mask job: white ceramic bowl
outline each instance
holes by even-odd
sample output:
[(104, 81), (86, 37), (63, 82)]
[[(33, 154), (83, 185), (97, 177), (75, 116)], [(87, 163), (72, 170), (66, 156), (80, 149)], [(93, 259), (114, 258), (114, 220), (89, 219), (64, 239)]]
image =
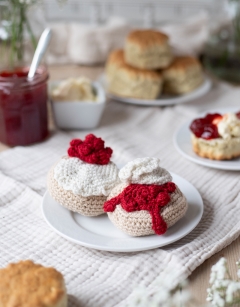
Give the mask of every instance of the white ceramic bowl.
[[(96, 92), (97, 96), (97, 101), (91, 102), (93, 101), (80, 101), (70, 102), (55, 101), (51, 100), (54, 116), (55, 122), (57, 127), (65, 129), (89, 129), (97, 127), (99, 123), (105, 107), (106, 103), (106, 99), (105, 92), (102, 86), (97, 82), (93, 82), (92, 85)], [(57, 86), (57, 82), (54, 82), (53, 85)]]

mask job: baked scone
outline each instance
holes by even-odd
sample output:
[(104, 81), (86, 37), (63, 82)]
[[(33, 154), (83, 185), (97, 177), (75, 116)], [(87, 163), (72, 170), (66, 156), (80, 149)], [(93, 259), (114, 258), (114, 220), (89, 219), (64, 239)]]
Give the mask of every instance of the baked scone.
[(202, 84), (203, 80), (203, 76), (202, 67), (200, 63), (196, 58), (188, 56), (182, 57), (176, 57), (171, 65), (162, 71), (164, 85), (163, 83), (163, 92), (169, 94), (177, 95), (182, 94), (189, 93)]
[(17, 263), (9, 264), (6, 268), (0, 269), (0, 306), (3, 307), (67, 307), (67, 295), (63, 275), (52, 267), (46, 267), (36, 264), (29, 260), (21, 261)]
[(106, 73), (108, 85), (108, 91), (112, 93), (121, 96), (142, 99), (155, 99), (160, 94), (162, 86), (162, 78), (160, 73), (153, 71), (134, 68), (127, 64), (124, 59), (124, 55), (123, 50), (114, 50), (110, 55), (107, 62), (106, 69)]
[(84, 141), (77, 139), (72, 140), (68, 152), (68, 156), (64, 157), (51, 168), (48, 174), (47, 186), (50, 194), (58, 203), (72, 211), (77, 212), (85, 216), (96, 216), (104, 213), (103, 209), (103, 205), (113, 187), (119, 182), (118, 175), (118, 167), (110, 160), (112, 153), (112, 149), (108, 147), (104, 148), (104, 141), (100, 138), (98, 138), (92, 134), (86, 136)]
[(168, 171), (160, 167), (160, 159), (147, 157), (136, 159), (130, 162), (120, 170), (119, 175), (121, 182), (113, 189), (104, 205), (104, 211), (107, 212), (109, 218), (115, 226), (130, 236), (144, 236), (154, 234), (161, 235), (165, 233), (169, 227), (173, 225), (186, 214), (188, 205), (185, 197), (177, 186), (172, 181), (172, 177)]
[(191, 139), (194, 152), (198, 155), (202, 157), (211, 159), (216, 160), (229, 160), (240, 156), (240, 113), (228, 113), (224, 115), (216, 113), (212, 114), (208, 114), (202, 118), (198, 118), (193, 121), (190, 126), (191, 134)]
[(154, 30), (134, 30), (127, 36), (124, 49), (125, 59), (128, 64), (134, 67), (142, 69), (158, 69), (167, 67), (171, 62), (173, 58), (169, 42), (168, 36), (158, 31)]

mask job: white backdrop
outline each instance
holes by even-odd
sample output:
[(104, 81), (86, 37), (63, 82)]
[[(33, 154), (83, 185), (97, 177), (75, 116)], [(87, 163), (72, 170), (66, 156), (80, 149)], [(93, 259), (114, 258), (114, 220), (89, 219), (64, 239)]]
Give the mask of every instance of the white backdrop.
[(109, 17), (114, 16), (122, 17), (132, 24), (139, 26), (158, 26), (163, 23), (175, 21), (180, 21), (202, 11), (208, 12), (212, 20), (216, 21), (224, 15), (227, 0), (65, 0), (64, 2), (63, 9), (59, 9), (56, 0), (44, 0), (44, 8), (47, 21), (76, 21), (84, 23), (104, 23)]
[(170, 42), (174, 50), (179, 54), (190, 54), (197, 55), (213, 30), (230, 21), (230, 13), (227, 4), (228, 0), (110, 0), (43, 0), (43, 4), (41, 8), (34, 8), (29, 15), (31, 18), (35, 33), (40, 34), (44, 27), (48, 26), (52, 28), (53, 32), (53, 36), (50, 48), (46, 59), (48, 64), (55, 64), (72, 63), (90, 65), (105, 62), (110, 51), (117, 48), (122, 48), (126, 36), (132, 28), (141, 27), (152, 27), (160, 29), (170, 36)]

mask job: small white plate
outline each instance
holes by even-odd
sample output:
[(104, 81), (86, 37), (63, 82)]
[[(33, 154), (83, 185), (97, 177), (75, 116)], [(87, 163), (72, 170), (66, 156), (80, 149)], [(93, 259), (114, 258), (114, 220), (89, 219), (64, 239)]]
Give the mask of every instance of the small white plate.
[(207, 93), (211, 89), (212, 83), (210, 79), (205, 76), (203, 84), (202, 84), (197, 88), (193, 91), (189, 93), (183, 95), (175, 96), (162, 95), (157, 98), (158, 99), (153, 100), (137, 99), (118, 96), (111, 93), (108, 93), (107, 89), (107, 85), (106, 76), (102, 75), (99, 80), (99, 81), (103, 86), (104, 87), (108, 97), (117, 101), (129, 104), (139, 105), (146, 106), (165, 106), (186, 103), (201, 97)]
[[(175, 134), (174, 137), (174, 144), (179, 153), (189, 160), (196, 163), (207, 167), (224, 170), (239, 171), (240, 169), (240, 157), (232, 160), (228, 160), (220, 161), (203, 158), (194, 153), (192, 148), (191, 137), (191, 133), (189, 127), (193, 119), (183, 124)], [(201, 114), (196, 116), (195, 118), (204, 116), (208, 113), (217, 113), (224, 114), (228, 112), (236, 112), (240, 110), (235, 107), (231, 108), (223, 108), (215, 110), (209, 110)]]
[(114, 226), (105, 214), (95, 217), (86, 217), (70, 211), (59, 204), (46, 192), (43, 198), (42, 207), (44, 218), (51, 228), (61, 236), (77, 244), (95, 249), (116, 252), (134, 252), (152, 249), (170, 244), (182, 238), (192, 231), (198, 224), (201, 219), (203, 212), (203, 201), (197, 189), (190, 183), (181, 177), (172, 173), (173, 180), (179, 187), (187, 199), (189, 207), (185, 216), (173, 226), (167, 230), (165, 234), (160, 236), (156, 235), (141, 237), (131, 237), (123, 233)]

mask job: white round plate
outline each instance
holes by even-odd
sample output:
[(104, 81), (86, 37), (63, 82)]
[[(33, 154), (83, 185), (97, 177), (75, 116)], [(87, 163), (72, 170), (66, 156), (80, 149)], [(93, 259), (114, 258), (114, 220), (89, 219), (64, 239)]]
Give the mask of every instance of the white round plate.
[(176, 96), (161, 95), (157, 99), (151, 100), (139, 99), (123, 97), (112, 94), (107, 92), (107, 84), (105, 75), (102, 75), (99, 79), (99, 81), (104, 87), (108, 97), (111, 99), (121, 102), (129, 104), (139, 105), (146, 106), (164, 106), (180, 104), (188, 102), (196, 99), (201, 97), (207, 93), (211, 89), (212, 83), (210, 79), (205, 76), (203, 84), (193, 91), (187, 94)]
[[(193, 119), (183, 124), (175, 134), (174, 137), (174, 144), (179, 153), (189, 160), (196, 163), (207, 167), (224, 170), (239, 171), (240, 169), (240, 157), (232, 160), (228, 160), (220, 161), (203, 158), (194, 153), (191, 142), (191, 135), (189, 127)], [(208, 113), (217, 113), (224, 114), (228, 112), (236, 112), (240, 110), (240, 108), (232, 107), (234, 108), (228, 107), (230, 108), (223, 108), (215, 110), (209, 110), (201, 114), (196, 116), (195, 118), (204, 116)]]
[(201, 219), (203, 212), (203, 202), (199, 193), (193, 185), (181, 177), (172, 173), (173, 180), (179, 187), (187, 199), (189, 207), (185, 216), (173, 226), (169, 228), (165, 234), (160, 236), (156, 235), (141, 237), (131, 237), (123, 233), (114, 226), (105, 214), (95, 217), (86, 217), (70, 211), (59, 204), (55, 200), (51, 198), (50, 194), (46, 192), (43, 198), (42, 207), (44, 218), (51, 228), (61, 236), (77, 244), (95, 249), (116, 252), (134, 252), (152, 249), (170, 244), (182, 238), (192, 231), (198, 224)]

